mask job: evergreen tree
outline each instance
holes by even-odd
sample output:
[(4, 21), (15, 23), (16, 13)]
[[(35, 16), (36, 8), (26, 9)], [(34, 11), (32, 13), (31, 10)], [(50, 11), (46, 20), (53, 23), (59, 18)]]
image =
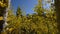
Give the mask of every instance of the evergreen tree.
[(34, 11), (37, 12), (38, 15), (42, 15), (43, 11), (44, 13), (42, 5), (42, 0), (38, 0), (38, 5), (35, 6)]
[(17, 9), (16, 15), (17, 17), (22, 16), (22, 12), (19, 6)]

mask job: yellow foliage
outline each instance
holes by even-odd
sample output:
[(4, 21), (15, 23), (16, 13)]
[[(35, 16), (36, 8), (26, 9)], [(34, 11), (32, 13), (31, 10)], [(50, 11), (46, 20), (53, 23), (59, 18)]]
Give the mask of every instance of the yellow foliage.
[(4, 3), (0, 1), (0, 6), (2, 7), (6, 7), (7, 6), (6, 3)]
[(9, 30), (10, 32), (15, 28), (10, 28)]
[(8, 16), (7, 21), (9, 21), (13, 18), (9, 18)]
[(0, 20), (3, 20), (3, 17), (0, 17)]

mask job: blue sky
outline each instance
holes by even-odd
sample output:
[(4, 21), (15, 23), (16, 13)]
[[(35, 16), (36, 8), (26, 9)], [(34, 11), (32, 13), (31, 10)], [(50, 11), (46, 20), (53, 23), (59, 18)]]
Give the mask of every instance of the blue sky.
[(37, 0), (12, 0), (12, 5), (15, 10), (16, 10), (19, 5), (20, 7), (20, 8), (28, 14), (28, 13), (32, 14), (30, 13), (34, 13), (33, 10), (34, 6), (38, 3)]
[[(29, 14), (35, 13), (33, 11), (34, 6), (38, 3), (38, 0), (12, 0), (12, 2), (11, 2), (14, 9), (14, 11), (15, 13), (17, 8), (19, 5), (21, 9), (26, 12), (26, 14), (30, 13)], [(47, 4), (43, 7), (46, 9), (48, 9), (50, 5)]]

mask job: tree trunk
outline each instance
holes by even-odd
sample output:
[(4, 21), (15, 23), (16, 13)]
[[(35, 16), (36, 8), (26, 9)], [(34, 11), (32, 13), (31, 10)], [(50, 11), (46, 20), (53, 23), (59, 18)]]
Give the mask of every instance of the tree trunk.
[(8, 7), (7, 7), (3, 16), (4, 20), (5, 21), (3, 27), (4, 25), (4, 29), (7, 24), (8, 26), (7, 21), (8, 11), (10, 8), (10, 2), (12, 1), (8, 0)]
[[(0, 34), (1, 34), (2, 30), (3, 32), (3, 27), (4, 29), (7, 24), (7, 19), (8, 11), (10, 7), (10, 0), (8, 0), (8, 6), (4, 8), (1, 12), (2, 12), (2, 15), (1, 15), (3, 18), (3, 20), (0, 20)], [(0, 8), (1, 11), (2, 8), (4, 7)]]
[(55, 0), (55, 6), (56, 10), (57, 22), (57, 26), (59, 33), (60, 34), (60, 0)]
[(8, 12), (10, 9), (10, 2), (12, 1), (8, 0), (8, 5), (5, 10), (5, 12), (3, 16), (4, 23), (3, 26), (3, 31), (5, 32), (4, 28), (8, 25), (7, 20)]
[(2, 20), (0, 20), (0, 34), (1, 34), (2, 30), (3, 32), (3, 27), (4, 21)]

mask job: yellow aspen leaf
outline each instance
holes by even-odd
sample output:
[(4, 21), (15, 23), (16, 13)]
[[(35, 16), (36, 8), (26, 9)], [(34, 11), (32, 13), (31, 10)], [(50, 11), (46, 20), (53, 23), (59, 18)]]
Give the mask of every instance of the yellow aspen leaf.
[(15, 28), (10, 28), (9, 30), (10, 32)]
[(0, 17), (0, 20), (3, 20), (3, 17)]

